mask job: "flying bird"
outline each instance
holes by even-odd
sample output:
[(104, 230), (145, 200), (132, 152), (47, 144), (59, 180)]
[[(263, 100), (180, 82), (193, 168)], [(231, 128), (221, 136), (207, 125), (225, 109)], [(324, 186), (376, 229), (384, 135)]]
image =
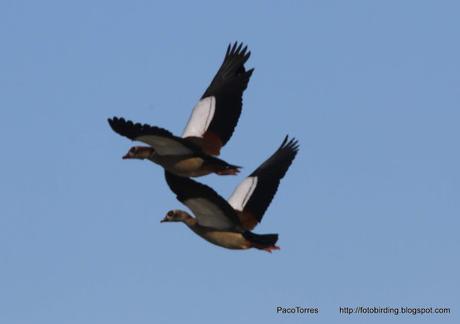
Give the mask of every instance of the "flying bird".
[(133, 146), (123, 158), (128, 159), (147, 159), (162, 166), (168, 171), (179, 176), (196, 177), (214, 173), (221, 175), (234, 175), (238, 173), (240, 168), (215, 157), (219, 155), (221, 149), (230, 139), (238, 122), (242, 108), (242, 95), (247, 86), (254, 69), (246, 70), (244, 65), (249, 58), (251, 53), (244, 44), (236, 42), (228, 46), (223, 63), (199, 101), (194, 108), (181, 137), (174, 135), (167, 130), (146, 124), (136, 123), (117, 117), (108, 119), (111, 128), (117, 133), (134, 141), (140, 141), (150, 146)]
[(297, 140), (290, 138), (286, 137), (277, 151), (264, 162), (253, 172), (240, 183), (227, 201), (211, 188), (189, 178), (179, 177), (167, 171), (165, 173), (166, 181), (170, 188), (176, 195), (178, 200), (188, 207), (193, 213), (195, 217), (182, 210), (170, 210), (160, 222), (183, 222), (195, 233), (211, 243), (229, 249), (243, 249), (256, 248), (269, 252), (280, 248), (275, 245), (278, 239), (278, 234), (266, 234), (260, 235), (251, 232), (260, 221), (277, 191), (280, 181), (284, 176), (295, 157), (299, 148)]

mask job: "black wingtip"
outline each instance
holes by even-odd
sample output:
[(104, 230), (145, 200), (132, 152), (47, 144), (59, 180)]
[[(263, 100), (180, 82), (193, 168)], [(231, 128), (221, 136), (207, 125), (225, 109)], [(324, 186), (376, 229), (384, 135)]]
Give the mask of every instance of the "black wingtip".
[(237, 56), (242, 58), (244, 62), (246, 62), (250, 56), (252, 51), (248, 51), (248, 45), (246, 45), (242, 42), (235, 41), (234, 43), (230, 43), (227, 47), (225, 58), (227, 58), (231, 56)]
[(299, 149), (299, 145), (297, 139), (291, 138), (287, 135), (286, 135), (278, 149), (250, 175), (252, 176), (271, 170), (269, 172), (272, 177), (275, 173), (279, 179), (283, 178), (285, 174), (295, 158), (297, 154)]
[(227, 47), (226, 53), (225, 56), (226, 57), (229, 55), (231, 47), (231, 45), (230, 43)]
[(294, 137), (293, 137), (289, 139), (289, 135), (286, 135), (283, 141), (278, 150), (284, 149), (288, 149), (294, 151), (296, 154), (299, 150), (300, 146), (297, 139)]
[(135, 136), (133, 136), (132, 132), (132, 128), (137, 125), (135, 125), (132, 121), (126, 121), (124, 118), (120, 117), (115, 117), (115, 116), (111, 118), (108, 118), (108, 122), (113, 131), (120, 135), (124, 136), (132, 140), (134, 140)]
[(124, 123), (125, 121), (125, 119), (120, 117), (121, 118), (114, 116), (112, 118), (108, 118), (107, 120), (109, 124), (113, 129), (114, 125), (121, 123), (119, 122)]
[(122, 118), (119, 118), (115, 116), (111, 118), (108, 118), (107, 120), (111, 128), (116, 132), (117, 125), (118, 125), (121, 123), (119, 122), (124, 123), (126, 121)]
[(150, 135), (156, 135), (168, 137), (173, 137), (172, 133), (164, 129), (146, 124), (136, 123), (132, 121), (119, 117), (113, 117), (108, 119), (108, 122), (113, 131), (117, 133), (122, 136), (129, 138), (131, 140), (136, 140), (139, 136)]

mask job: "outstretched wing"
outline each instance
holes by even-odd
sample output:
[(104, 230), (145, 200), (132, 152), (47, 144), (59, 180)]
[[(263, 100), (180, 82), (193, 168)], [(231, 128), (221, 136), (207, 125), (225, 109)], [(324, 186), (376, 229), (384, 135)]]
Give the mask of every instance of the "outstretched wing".
[(146, 124), (134, 123), (132, 121), (128, 121), (123, 118), (114, 117), (108, 120), (108, 121), (112, 129), (117, 133), (132, 140), (143, 142), (153, 147), (156, 152), (160, 155), (185, 155), (194, 153), (193, 143), (192, 145), (182, 138), (174, 136), (172, 133), (164, 129)]
[(199, 225), (221, 230), (230, 230), (240, 226), (239, 220), (234, 209), (230, 206), (226, 200), (219, 195), (211, 188), (203, 184), (197, 182), (189, 178), (177, 176), (165, 170), (165, 178), (167, 183), (170, 188), (176, 195), (178, 200), (187, 206), (195, 215)]
[(240, 183), (228, 200), (229, 204), (236, 210), (239, 211), (238, 215), (244, 228), (251, 230), (261, 221), (264, 214), (271, 202), (278, 188), (280, 181), (284, 176), (295, 157), (298, 151), (298, 142), (294, 138), (289, 140), (287, 135), (281, 145), (275, 153), (263, 163), (252, 173)]
[(202, 147), (205, 152), (212, 155), (219, 155), (221, 147), (225, 145), (231, 137), (240, 117), (242, 106), (242, 95), (247, 86), (254, 69), (246, 70), (244, 65), (250, 56), (250, 51), (247, 51), (247, 45), (243, 49), (243, 44), (235, 42), (233, 45), (229, 45), (223, 62), (220, 68), (198, 103), (194, 108), (182, 136), (191, 140)]

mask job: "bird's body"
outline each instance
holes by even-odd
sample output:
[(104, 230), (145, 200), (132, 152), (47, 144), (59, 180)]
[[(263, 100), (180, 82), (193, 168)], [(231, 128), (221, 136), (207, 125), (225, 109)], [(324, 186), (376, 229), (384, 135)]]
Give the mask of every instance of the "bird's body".
[(197, 220), (191, 216), (187, 214), (183, 222), (194, 232), (198, 235), (203, 238), (207, 241), (218, 246), (224, 247), (230, 249), (246, 249), (251, 247), (250, 242), (243, 237), (242, 233), (238, 231), (222, 230), (217, 230), (213, 228), (199, 225)]
[(168, 171), (177, 175), (185, 177), (198, 177), (214, 173), (221, 175), (232, 174), (236, 174), (239, 170), (240, 167), (231, 165), (222, 160), (211, 157), (205, 157), (193, 155), (187, 156), (179, 156), (171, 155), (161, 156), (158, 155), (148, 158), (153, 162), (162, 166)]
[(212, 172), (211, 170), (203, 167), (205, 160), (200, 157), (189, 156), (191, 157), (164, 156), (158, 156), (160, 157), (153, 158), (152, 161), (165, 167), (165, 169), (178, 175), (183, 176), (197, 177), (206, 175)]
[(219, 231), (211, 229), (200, 227), (196, 229), (191, 228), (195, 233), (202, 237), (209, 242), (218, 246), (223, 247), (229, 249), (248, 249), (252, 247), (252, 242), (244, 238), (243, 234), (238, 232), (224, 231)]
[(258, 235), (250, 232), (242, 228), (225, 229), (218, 229), (211, 227), (203, 226), (199, 224), (197, 219), (185, 212), (179, 210), (175, 210), (169, 212), (162, 222), (170, 222), (174, 221), (178, 222), (182, 222), (195, 233), (207, 241), (215, 245), (229, 249), (236, 250), (242, 250), (252, 248), (256, 248), (265, 250), (269, 252), (280, 248), (275, 245), (277, 238), (277, 234)]
[(180, 155), (168, 154), (157, 154), (152, 147), (134, 146), (122, 159), (128, 159), (132, 158), (132, 155), (136, 155), (136, 159), (146, 159), (161, 166), (166, 170), (177, 175), (187, 177), (197, 177), (209, 174), (210, 173), (216, 173), (218, 174), (238, 172), (239, 167), (231, 165), (224, 161), (215, 157), (209, 156), (199, 151), (195, 152), (184, 153)]
[(196, 217), (192, 216), (185, 211), (177, 210), (172, 210), (168, 212), (162, 222), (182, 222), (198, 235), (213, 244), (230, 249), (243, 249), (256, 248), (270, 252), (277, 249), (276, 243), (278, 238), (278, 234), (265, 234), (261, 235), (250, 232), (261, 220), (276, 192), (280, 181), (286, 172), (296, 155), (298, 150), (297, 142), (293, 139), (288, 142), (287, 136), (279, 149), (250, 175), (244, 179), (227, 201), (219, 195), (211, 188), (193, 180), (175, 175), (166, 171), (165, 175), (166, 181), (172, 191), (177, 195), (177, 199), (190, 208)]
[(176, 136), (164, 129), (146, 124), (134, 123), (123, 118), (114, 117), (108, 120), (111, 127), (115, 132), (130, 139), (148, 144), (148, 147), (136, 146), (131, 148), (124, 158), (129, 159), (147, 159), (160, 165), (168, 171), (174, 174), (187, 177), (197, 177), (213, 173), (220, 175), (233, 175), (238, 173), (240, 167), (228, 163), (215, 157), (219, 155), (222, 147), (228, 142), (238, 122), (242, 108), (242, 96), (254, 69), (246, 70), (244, 66), (251, 53), (242, 44), (234, 43), (233, 47), (229, 45), (223, 62), (208, 88), (194, 108), (187, 124), (181, 137)]

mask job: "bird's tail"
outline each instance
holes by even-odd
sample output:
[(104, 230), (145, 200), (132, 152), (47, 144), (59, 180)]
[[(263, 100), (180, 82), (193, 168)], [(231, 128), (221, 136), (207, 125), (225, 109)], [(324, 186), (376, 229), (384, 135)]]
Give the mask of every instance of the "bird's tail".
[(253, 247), (259, 249), (264, 250), (268, 252), (270, 252), (273, 250), (277, 250), (281, 249), (279, 247), (275, 245), (278, 239), (278, 234), (265, 234), (261, 235), (253, 233), (249, 231), (247, 231), (243, 233), (243, 237), (252, 243)]
[(215, 173), (219, 175), (235, 175), (239, 173), (242, 166), (238, 166), (230, 164), (218, 158), (213, 157), (208, 159), (205, 163), (206, 163), (208, 168), (209, 168)]

